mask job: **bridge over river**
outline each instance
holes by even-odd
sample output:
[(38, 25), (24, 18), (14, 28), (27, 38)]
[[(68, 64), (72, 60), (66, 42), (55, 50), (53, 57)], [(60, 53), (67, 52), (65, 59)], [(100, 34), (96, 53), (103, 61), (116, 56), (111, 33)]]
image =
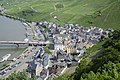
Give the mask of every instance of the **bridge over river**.
[(26, 41), (28, 42), (24, 41), (0, 41), (0, 44), (16, 44), (19, 48), (19, 44), (23, 44), (34, 45), (45, 46), (43, 45), (49, 44), (49, 42), (39, 41)]

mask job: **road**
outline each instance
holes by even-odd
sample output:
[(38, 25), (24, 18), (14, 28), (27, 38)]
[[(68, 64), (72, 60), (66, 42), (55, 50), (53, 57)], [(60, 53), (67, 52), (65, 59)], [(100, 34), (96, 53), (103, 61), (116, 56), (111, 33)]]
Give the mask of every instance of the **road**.
[[(45, 41), (45, 37), (44, 36), (40, 30), (39, 27), (34, 25), (30, 23), (26, 23), (32, 28), (35, 38), (38, 40), (42, 40)], [(39, 36), (40, 34), (41, 36), (42, 37)]]
[(28, 42), (24, 41), (0, 41), (0, 44), (37, 44), (42, 45), (47, 43), (44, 41), (39, 41), (41, 42), (35, 41), (26, 41)]
[[(37, 47), (36, 49), (32, 50), (33, 47), (30, 47), (28, 48), (28, 51), (22, 54), (21, 56), (20, 59), (18, 59), (15, 62), (12, 62), (9, 64), (10, 66), (7, 68), (3, 70), (4, 71), (7, 70), (6, 72), (6, 74), (3, 75), (0, 75), (0, 78), (7, 78), (10, 74), (13, 73), (14, 71), (17, 71), (18, 72), (18, 71), (22, 71), (27, 68), (28, 63), (25, 63), (31, 60), (30, 60), (34, 54), (37, 51), (39, 50), (39, 47)], [(9, 68), (16, 64), (16, 63), (21, 62), (20, 64), (17, 64), (17, 66), (11, 69), (10, 71)], [(32, 51), (31, 50), (32, 50)], [(25, 57), (26, 56), (26, 57)], [(8, 69), (8, 70), (7, 69)], [(2, 71), (1, 71), (2, 72)]]
[[(5, 72), (2, 74), (0, 74), (0, 78), (6, 78), (12, 73), (15, 71), (17, 72), (20, 71), (24, 71), (22, 70), (27, 69), (28, 63), (25, 62), (29, 62), (32, 58), (33, 55), (38, 51), (40, 47), (36, 47), (32, 46), (34, 47), (28, 47), (27, 50), (24, 51), (19, 57), (20, 58), (18, 58), (13, 62), (9, 63), (9, 66), (3, 70), (1, 71), (0, 72), (0, 73)], [(29, 23), (27, 24), (31, 27), (36, 38), (39, 40), (41, 38), (45, 43), (45, 38), (41, 31), (40, 30), (38, 26), (33, 25)], [(42, 35), (42, 37), (39, 37), (39, 35)], [(42, 42), (40, 41), (39, 41), (37, 42)]]

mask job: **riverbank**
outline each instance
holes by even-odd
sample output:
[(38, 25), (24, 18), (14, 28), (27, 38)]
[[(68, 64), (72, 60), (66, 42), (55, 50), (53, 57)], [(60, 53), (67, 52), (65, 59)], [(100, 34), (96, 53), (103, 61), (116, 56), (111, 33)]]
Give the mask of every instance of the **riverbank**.
[[(30, 1), (32, 0), (22, 1), (11, 1), (5, 0), (7, 1), (1, 0), (0, 2), (3, 3), (3, 7), (6, 9), (6, 13), (11, 15), (21, 17), (25, 19), (38, 22), (43, 21), (48, 21), (52, 22), (56, 24), (64, 24), (68, 23), (79, 24), (85, 26), (93, 26), (97, 27), (106, 28), (120, 29), (120, 23), (119, 25), (120, 15), (119, 16), (120, 11), (119, 9), (120, 7), (119, 5), (120, 1), (118, 0), (101, 0), (103, 1), (95, 0), (94, 2), (91, 0), (87, 0), (81, 1), (77, 0), (73, 1), (69, 0), (63, 1), (56, 1), (50, 0), (42, 1), (36, 0)], [(54, 11), (54, 10), (58, 10), (51, 15), (58, 17), (57, 18), (61, 21), (59, 21), (50, 16), (50, 13)], [(57, 7), (57, 9), (54, 7), (55, 6)], [(56, 3), (58, 5), (55, 5)], [(114, 18), (113, 16), (114, 14)]]
[(13, 16), (3, 13), (0, 12), (0, 15), (3, 16), (7, 17), (11, 19), (18, 20), (22, 22), (26, 22), (26, 20), (25, 19)]
[[(0, 30), (1, 33), (0, 34), (2, 35), (0, 39), (1, 40), (23, 40), (26, 38), (22, 36), (26, 35), (25, 34), (25, 33), (23, 30), (22, 32), (20, 28), (19, 30), (20, 26), (21, 28), (24, 26), (21, 27), (22, 24), (23, 26), (24, 21), (25, 23), (24, 19), (18, 18), (10, 15), (4, 14), (1, 13), (1, 14), (0, 18), (3, 18), (1, 19), (0, 20), (0, 23), (2, 23), (1, 26), (2, 26)], [(20, 48), (16, 48), (16, 45), (0, 45), (0, 55), (1, 57), (4, 56), (4, 55), (9, 53), (12, 54), (10, 58), (9, 59), (9, 60), (13, 60), (12, 59), (17, 57), (21, 55), (21, 53), (23, 53), (25, 48), (23, 48), (24, 44), (21, 48), (21, 45)], [(6, 61), (2, 63), (0, 63), (0, 67), (1, 69), (4, 64), (8, 64), (12, 61)], [(11, 23), (10, 22), (12, 22), (13, 21), (14, 19), (16, 23), (16, 26), (15, 23)], [(9, 26), (9, 27), (8, 28), (5, 26)], [(23, 29), (24, 30), (25, 30), (25, 26)], [(13, 20), (9, 20), (9, 19), (13, 19)], [(5, 19), (10, 18), (7, 20)], [(18, 24), (19, 22), (20, 24), (20, 25)], [(19, 28), (17, 26), (19, 25)], [(30, 27), (28, 26), (27, 26), (28, 28)], [(9, 25), (9, 23), (11, 24)], [(16, 21), (17, 20), (19, 21)], [(5, 24), (7, 25), (4, 25)], [(14, 26), (16, 27), (13, 27)], [(6, 31), (7, 30), (9, 31)], [(8, 33), (10, 34), (7, 34)], [(26, 48), (26, 45), (25, 46)]]
[[(10, 65), (8, 64), (12, 62), (10, 61), (14, 58), (16, 58), (22, 54), (22, 52), (27, 48), (23, 48), (19, 49), (0, 49), (1, 58), (3, 55), (4, 57), (4, 55), (9, 53), (10, 55), (11, 53), (11, 57), (7, 59), (9, 60), (2, 63), (0, 63), (0, 70), (1, 70), (3, 65), (5, 64)], [(4, 54), (1, 54), (2, 53)]]
[(10, 15), (3, 13), (0, 12), (0, 15), (3, 16), (4, 16), (11, 19), (18, 20), (24, 24), (26, 25), (23, 25), (32, 29), (32, 35), (33, 33), (32, 37), (35, 39), (38, 39), (35, 37), (35, 33), (34, 28), (32, 24), (32, 21), (29, 21), (25, 19), (18, 17)]

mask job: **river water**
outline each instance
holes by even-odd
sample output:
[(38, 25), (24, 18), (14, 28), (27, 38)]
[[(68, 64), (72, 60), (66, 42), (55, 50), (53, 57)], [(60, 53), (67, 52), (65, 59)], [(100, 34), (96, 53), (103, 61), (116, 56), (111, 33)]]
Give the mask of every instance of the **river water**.
[[(7, 17), (0, 16), (0, 41), (10, 41), (8, 40), (12, 41), (16, 41), (17, 40), (22, 41), (26, 38), (25, 34), (26, 32), (25, 27), (20, 21), (7, 18)], [(11, 54), (11, 56), (7, 59), (12, 59), (16, 57), (22, 53), (24, 49), (25, 51), (25, 47), (28, 47), (25, 45), (20, 45), (19, 49), (18, 47), (17, 49), (16, 45), (7, 45), (9, 44), (6, 45), (0, 44), (0, 60), (1, 60), (3, 56), (7, 54)], [(8, 62), (3, 62), (5, 63), (0, 63), (0, 68), (2, 65), (3, 64)]]

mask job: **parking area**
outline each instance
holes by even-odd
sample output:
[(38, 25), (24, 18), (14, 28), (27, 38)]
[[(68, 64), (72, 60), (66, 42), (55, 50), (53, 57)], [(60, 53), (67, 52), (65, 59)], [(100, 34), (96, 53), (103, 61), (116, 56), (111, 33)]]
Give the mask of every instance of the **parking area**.
[(16, 72), (21, 71), (22, 71), (27, 68), (28, 63), (26, 62), (30, 62), (29, 61), (32, 57), (33, 55), (34, 57), (34, 53), (39, 49), (36, 49), (36, 47), (30, 47), (28, 48), (19, 56), (13, 61), (10, 63), (9, 62), (9, 66), (3, 70), (0, 71), (0, 78), (4, 78), (9, 76), (9, 75), (15, 71), (18, 71)]

